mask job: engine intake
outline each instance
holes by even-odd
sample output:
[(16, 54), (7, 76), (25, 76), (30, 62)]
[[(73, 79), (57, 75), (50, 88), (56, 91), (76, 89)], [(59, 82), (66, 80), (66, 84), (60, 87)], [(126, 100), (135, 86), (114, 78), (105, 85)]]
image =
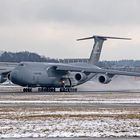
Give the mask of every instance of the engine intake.
[(112, 78), (111, 80), (112, 77), (110, 77), (107, 75), (100, 75), (98, 78), (99, 82), (103, 84), (109, 84), (107, 83), (111, 82)]
[(75, 78), (77, 81), (81, 81), (86, 79), (88, 77), (83, 73), (77, 73), (75, 74)]
[(7, 79), (5, 76), (1, 75), (0, 76), (0, 83), (2, 83), (6, 81)]

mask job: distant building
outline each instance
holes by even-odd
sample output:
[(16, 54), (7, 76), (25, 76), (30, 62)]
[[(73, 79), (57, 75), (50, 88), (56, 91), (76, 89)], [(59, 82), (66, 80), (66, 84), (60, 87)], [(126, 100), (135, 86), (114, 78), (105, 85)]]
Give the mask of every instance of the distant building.
[(88, 62), (88, 59), (84, 58), (85, 59), (82, 58), (80, 59), (59, 59), (59, 62), (64, 63), (70, 63), (83, 62)]

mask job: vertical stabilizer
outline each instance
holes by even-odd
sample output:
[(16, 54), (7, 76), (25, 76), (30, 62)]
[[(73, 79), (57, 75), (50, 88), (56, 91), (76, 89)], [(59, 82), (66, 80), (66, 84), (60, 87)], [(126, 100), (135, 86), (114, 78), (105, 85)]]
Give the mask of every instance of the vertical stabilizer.
[(92, 51), (89, 59), (89, 63), (94, 64), (95, 64), (99, 61), (102, 48), (103, 42), (107, 39), (96, 37), (94, 39), (94, 43)]
[(104, 41), (108, 39), (121, 39), (130, 40), (130, 38), (126, 38), (112, 37), (100, 36), (96, 36), (95, 34), (95, 36), (84, 38), (78, 39), (77, 41), (83, 40), (94, 39), (94, 43), (92, 51), (89, 59), (89, 63), (94, 64), (95, 64), (99, 61), (102, 48)]

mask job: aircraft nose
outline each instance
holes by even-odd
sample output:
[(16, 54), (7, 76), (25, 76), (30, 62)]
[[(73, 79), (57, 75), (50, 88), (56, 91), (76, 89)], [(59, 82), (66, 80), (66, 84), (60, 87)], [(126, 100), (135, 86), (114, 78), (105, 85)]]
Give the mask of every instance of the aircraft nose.
[(17, 70), (13, 70), (10, 74), (9, 78), (14, 84), (15, 82), (16, 80), (17, 82), (17, 75), (18, 71)]

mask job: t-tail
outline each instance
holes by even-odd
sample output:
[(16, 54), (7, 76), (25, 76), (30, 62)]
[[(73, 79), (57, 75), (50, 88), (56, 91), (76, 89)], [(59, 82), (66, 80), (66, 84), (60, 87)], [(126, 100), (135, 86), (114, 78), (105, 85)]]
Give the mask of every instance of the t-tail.
[(94, 64), (94, 65), (99, 61), (102, 48), (104, 41), (108, 39), (118, 39), (131, 40), (130, 38), (125, 38), (115, 37), (101, 36), (96, 35), (89, 37), (85, 38), (77, 39), (77, 41), (83, 40), (94, 39), (94, 43), (92, 51), (90, 56), (89, 61), (90, 64)]

